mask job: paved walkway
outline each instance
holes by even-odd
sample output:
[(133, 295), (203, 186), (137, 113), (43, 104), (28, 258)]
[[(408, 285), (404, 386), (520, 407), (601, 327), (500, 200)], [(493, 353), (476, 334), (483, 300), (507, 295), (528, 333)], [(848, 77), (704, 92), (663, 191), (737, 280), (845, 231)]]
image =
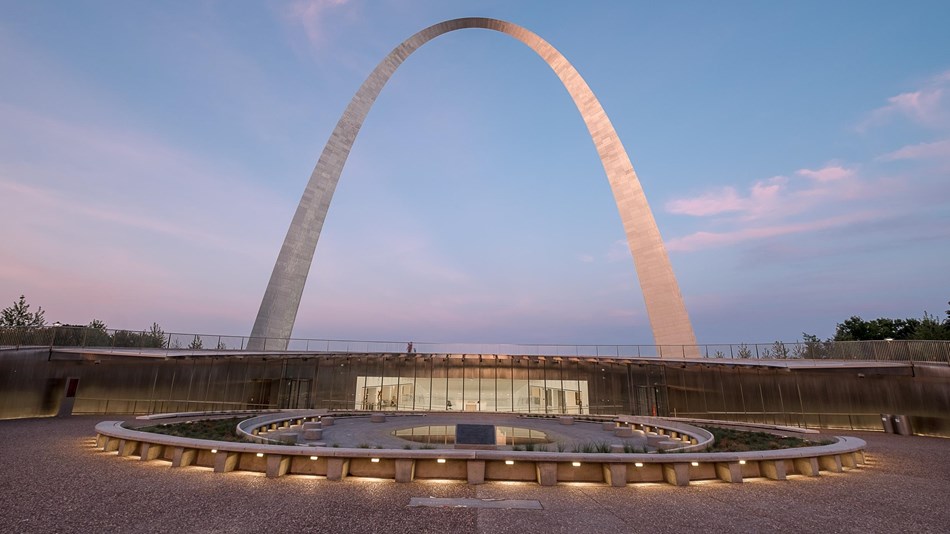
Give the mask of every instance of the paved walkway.
[[(589, 485), (562, 485), (554, 488), (520, 483), (491, 483), (477, 487), (458, 482), (419, 482), (401, 485), (391, 481), (349, 479), (336, 483), (313, 477), (289, 476), (269, 480), (261, 474), (233, 473), (218, 476), (203, 468), (170, 469), (167, 462), (121, 458), (95, 450), (93, 426), (104, 417), (77, 417), (62, 419), (0, 420), (0, 532), (242, 532), (517, 533), (718, 532), (945, 532), (950, 524), (950, 440), (843, 431), (868, 441), (868, 466), (855, 471), (780, 482), (753, 479), (737, 486), (713, 481), (681, 488), (660, 484), (617, 488)], [(539, 502), (543, 509), (409, 506), (413, 498), (506, 499)]]
[[(543, 432), (551, 442), (544, 445), (548, 451), (556, 452), (559, 443), (564, 450), (569, 452), (579, 445), (604, 443), (646, 448), (647, 444), (646, 438), (618, 438), (611, 432), (603, 431), (601, 422), (588, 422), (578, 421), (571, 425), (561, 425), (556, 418), (538, 418), (522, 417), (518, 415), (458, 412), (454, 413), (435, 413), (423, 415), (388, 415), (386, 421), (381, 423), (371, 423), (369, 415), (358, 417), (336, 417), (333, 425), (324, 429), (321, 441), (328, 446), (355, 448), (362, 446), (399, 449), (409, 446), (415, 449), (421, 448), (423, 443), (409, 441), (392, 435), (396, 430), (416, 427), (464, 424), (488, 424), (504, 427), (526, 428)], [(270, 438), (276, 438), (289, 431), (277, 431), (266, 434)], [(454, 445), (432, 444), (430, 448), (454, 448)], [(299, 432), (295, 427), (291, 432)]]

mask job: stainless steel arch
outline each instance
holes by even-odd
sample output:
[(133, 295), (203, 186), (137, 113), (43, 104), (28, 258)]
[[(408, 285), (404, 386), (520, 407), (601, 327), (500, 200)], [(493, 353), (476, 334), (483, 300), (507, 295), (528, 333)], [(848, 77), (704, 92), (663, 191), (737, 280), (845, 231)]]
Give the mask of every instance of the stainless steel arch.
[(588, 128), (612, 188), (638, 275), (656, 345), (684, 345), (683, 353), (695, 351), (684, 347), (695, 345), (695, 338), (685, 306), (663, 242), (636, 174), (621, 142), (599, 102), (582, 77), (561, 53), (534, 33), (513, 23), (487, 18), (460, 18), (439, 23), (420, 31), (392, 50), (367, 78), (347, 107), (331, 135), (309, 180), (280, 251), (252, 330), (248, 349), (285, 350), (291, 334), (313, 256), (332, 196), (353, 143), (369, 110), (385, 84), (402, 62), (423, 44), (444, 33), (467, 28), (481, 28), (504, 33), (524, 43), (539, 55), (554, 71), (570, 94)]

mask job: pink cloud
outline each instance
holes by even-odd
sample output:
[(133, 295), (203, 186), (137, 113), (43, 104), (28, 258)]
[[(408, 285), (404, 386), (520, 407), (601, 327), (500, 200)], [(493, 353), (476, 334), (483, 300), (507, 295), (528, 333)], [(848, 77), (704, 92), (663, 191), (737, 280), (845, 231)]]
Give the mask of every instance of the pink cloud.
[(900, 94), (890, 98), (888, 106), (921, 122), (928, 122), (933, 116), (939, 108), (943, 94), (943, 90), (939, 88), (932, 89)]
[(701, 231), (679, 238), (667, 240), (666, 245), (669, 251), (691, 251), (733, 245), (741, 242), (771, 238), (787, 235), (810, 232), (848, 225), (873, 219), (875, 215), (871, 213), (855, 213), (812, 221), (761, 227), (752, 227), (722, 232), (713, 232)]
[(738, 211), (744, 209), (744, 199), (740, 198), (734, 187), (727, 186), (715, 191), (708, 192), (693, 198), (679, 199), (671, 201), (666, 204), (666, 210), (670, 213), (697, 216), (706, 216)]
[(861, 189), (857, 184), (857, 174), (854, 169), (835, 164), (830, 164), (819, 169), (800, 169), (794, 173), (809, 180), (792, 180), (784, 176), (776, 176), (753, 183), (747, 195), (740, 195), (733, 186), (728, 186), (694, 197), (674, 200), (667, 203), (666, 208), (670, 213), (700, 217), (727, 214), (733, 214), (736, 221), (753, 221), (767, 219), (779, 219), (811, 209), (816, 205), (831, 199), (853, 198)]
[(729, 186), (703, 194), (697, 197), (673, 200), (667, 203), (666, 208), (670, 213), (702, 217), (727, 213), (738, 213), (745, 217), (756, 217), (772, 209), (786, 187), (787, 179), (782, 176), (776, 176), (771, 178), (754, 183), (746, 197), (739, 195), (734, 187)]
[(296, 0), (289, 5), (286, 12), (287, 17), (302, 27), (311, 45), (316, 47), (321, 44), (325, 36), (324, 24), (327, 11), (347, 4), (349, 0)]
[(819, 182), (827, 182), (840, 180), (855, 176), (855, 170), (846, 168), (836, 165), (829, 165), (817, 170), (803, 169), (796, 171), (796, 174), (813, 179)]
[(941, 158), (950, 157), (950, 139), (946, 139), (939, 141), (905, 146), (895, 151), (879, 156), (878, 160), (886, 161), (909, 160), (915, 160)]
[[(891, 178), (879, 178), (874, 180), (860, 176), (856, 168), (834, 163), (815, 169), (803, 168), (795, 171), (793, 178), (778, 176), (754, 182), (746, 195), (738, 194), (723, 196), (722, 191), (736, 192), (734, 188), (728, 187), (698, 197), (671, 202), (666, 206), (678, 209), (674, 213), (701, 216), (726, 214), (725, 210), (715, 210), (717, 199), (726, 198), (732, 211), (729, 215), (707, 220), (705, 224), (716, 229), (703, 229), (684, 236), (666, 240), (669, 251), (690, 251), (729, 246), (748, 241), (767, 239), (785, 235), (815, 232), (828, 228), (886, 216), (885, 210), (867, 211), (868, 204), (887, 195), (892, 196), (901, 190), (899, 183), (895, 186)], [(836, 213), (835, 217), (828, 217), (827, 213)]]
[(950, 82), (950, 70), (932, 78), (919, 90), (902, 93), (891, 97), (887, 99), (887, 104), (872, 111), (856, 128), (860, 132), (864, 132), (873, 127), (885, 124), (897, 117), (902, 117), (920, 125), (931, 127), (945, 127), (950, 125), (950, 112), (946, 109), (945, 90)]

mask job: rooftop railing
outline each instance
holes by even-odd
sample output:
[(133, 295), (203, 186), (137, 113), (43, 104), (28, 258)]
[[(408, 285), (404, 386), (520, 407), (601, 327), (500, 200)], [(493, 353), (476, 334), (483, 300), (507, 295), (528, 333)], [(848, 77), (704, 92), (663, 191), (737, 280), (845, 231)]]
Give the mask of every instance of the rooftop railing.
[[(515, 356), (543, 356), (645, 359), (682, 359), (693, 358), (743, 360), (832, 360), (937, 362), (950, 364), (950, 341), (899, 340), (792, 342), (675, 345), (450, 343), (409, 342), (401, 341), (374, 341), (291, 338), (283, 350), (283, 340), (263, 339), (263, 349), (256, 352), (313, 353), (403, 354), (411, 352), (423, 354), (499, 354)], [(201, 351), (245, 351), (250, 337), (188, 333), (170, 333), (159, 330), (127, 330), (72, 326), (47, 326), (38, 328), (18, 327), (0, 328), (0, 348), (18, 348), (24, 346), (37, 346), (110, 349), (169, 356), (180, 356)]]

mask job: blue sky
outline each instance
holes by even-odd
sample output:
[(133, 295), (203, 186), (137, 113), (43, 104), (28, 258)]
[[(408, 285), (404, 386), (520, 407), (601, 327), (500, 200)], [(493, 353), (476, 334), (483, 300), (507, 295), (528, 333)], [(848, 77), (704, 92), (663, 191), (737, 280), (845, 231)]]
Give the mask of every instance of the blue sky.
[[(493, 16), (523, 25), (553, 44), (574, 64), (600, 100), (630, 154), (667, 245), (700, 343), (793, 341), (804, 331), (826, 337), (849, 315), (905, 317), (944, 311), (950, 289), (950, 11), (948, 2), (507, 2), (302, 0), (283, 2), (7, 2), (0, 25), (0, 205), (5, 223), (0, 242), (0, 298), (11, 303), (22, 293), (51, 320), (81, 324), (98, 317), (112, 327), (141, 328), (156, 320), (168, 331), (237, 334), (249, 332), (281, 241), (315, 161), (344, 107), (373, 67), (398, 43), (428, 25), (462, 16)], [(330, 209), (297, 320), (294, 337), (471, 342), (652, 343), (645, 309), (610, 189), (580, 116), (550, 69), (521, 43), (494, 31), (466, 30), (438, 37), (407, 60), (384, 89), (356, 141)]]

